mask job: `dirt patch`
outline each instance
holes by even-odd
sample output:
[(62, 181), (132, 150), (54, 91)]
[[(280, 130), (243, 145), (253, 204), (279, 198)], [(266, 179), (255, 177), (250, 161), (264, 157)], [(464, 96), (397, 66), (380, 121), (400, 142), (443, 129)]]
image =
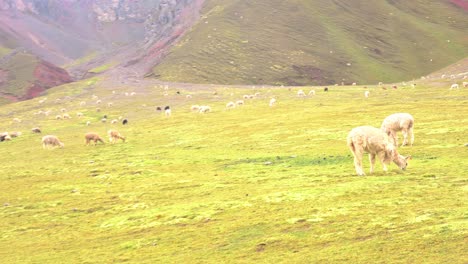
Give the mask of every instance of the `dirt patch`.
[(459, 7), (465, 10), (466, 11), (468, 11), (468, 1), (466, 0), (451, 0), (450, 2)]
[(25, 95), (24, 95), (22, 99), (31, 99), (35, 97), (40, 96), (42, 92), (44, 92), (46, 89), (43, 87), (36, 84), (33, 85), (33, 86), (29, 88)]
[(34, 84), (29, 87), (26, 92), (20, 99), (24, 100), (33, 98), (38, 96), (47, 89), (56, 86), (71, 82), (73, 81), (69, 74), (65, 70), (45, 61), (41, 61), (36, 67), (33, 73), (35, 78)]
[[(331, 81), (325, 76), (327, 75), (325, 71), (321, 69), (311, 65), (293, 65), (292, 68), (299, 74), (301, 78), (305, 78), (308, 82), (313, 82), (319, 85), (325, 85)], [(287, 84), (290, 85), (295, 85), (297, 84), (292, 84), (288, 82)]]
[(72, 82), (72, 79), (68, 73), (64, 69), (57, 67), (50, 63), (43, 61), (38, 64), (34, 72), (35, 77), (41, 86), (48, 88), (66, 83)]

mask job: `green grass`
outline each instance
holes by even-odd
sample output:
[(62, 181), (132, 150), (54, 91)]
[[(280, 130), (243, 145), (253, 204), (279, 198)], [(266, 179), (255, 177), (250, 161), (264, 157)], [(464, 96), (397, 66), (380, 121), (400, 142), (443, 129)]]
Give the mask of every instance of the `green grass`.
[(20, 97), (24, 95), (33, 83), (34, 79), (34, 71), (38, 63), (37, 57), (27, 53), (19, 53), (14, 56), (4, 65), (2, 65), (2, 68), (7, 70), (9, 73), (8, 81), (1, 86), (2, 92), (18, 97)]
[(448, 1), (375, 1), (371, 2), (362, 0), (342, 1), (298, 1), (263, 0), (251, 2), (235, 0), (206, 1), (200, 21), (173, 47), (167, 57), (152, 71), (163, 80), (196, 83), (243, 84), (268, 84), (311, 85), (358, 82), (363, 83), (394, 82), (416, 78), (444, 67), (467, 56), (468, 52), (466, 12), (456, 8)]
[(101, 73), (106, 71), (112, 67), (113, 67), (118, 63), (112, 62), (105, 64), (94, 68), (89, 70), (88, 71), (88, 72), (93, 73)]
[[(120, 262), (143, 263), (275, 263), (466, 263), (467, 211), (467, 147), (466, 128), (468, 124), (467, 89), (447, 92), (447, 88), (424, 86), (385, 91), (371, 86), (371, 97), (365, 100), (362, 87), (333, 87), (326, 94), (318, 87), (316, 97), (300, 99), (295, 96), (297, 89), (230, 87), (212, 87), (197, 91), (171, 88), (165, 98), (162, 89), (155, 88), (128, 98), (121, 93), (133, 91), (132, 87), (114, 87), (116, 95), (95, 79), (91, 88), (85, 81), (48, 91), (46, 103), (38, 105), (41, 98), (0, 107), (2, 130), (24, 132), (21, 137), (0, 144), (1, 169), (0, 206), (0, 259), (5, 263), (97, 263)], [(414, 156), (410, 166), (404, 172), (391, 165), (387, 174), (377, 165), (375, 174), (362, 177), (355, 176), (352, 158), (345, 139), (351, 128), (361, 125), (379, 125), (386, 116), (397, 111), (410, 112), (415, 118), (415, 146), (400, 148), (401, 154)], [(104, 137), (108, 128), (115, 128), (128, 138), (126, 143), (84, 146), (84, 133), (94, 131)], [(45, 134), (55, 134), (66, 144), (64, 149), (42, 150), (40, 136), (30, 133), (32, 126), (40, 126)], [(225, 103), (259, 91), (260, 98), (246, 101), (245, 106), (226, 111)], [(129, 118), (129, 126), (105, 124), (98, 122), (105, 113), (112, 119), (121, 116)], [(214, 111), (204, 115), (190, 112), (191, 104), (209, 104)], [(155, 111), (155, 106), (172, 105), (173, 114), (169, 119)], [(102, 111), (97, 114), (93, 93), (106, 102), (113, 102), (115, 107), (100, 106)], [(53, 118), (63, 106), (74, 119), (58, 121)], [(33, 116), (40, 108), (53, 110), (49, 117)], [(270, 96), (277, 96), (278, 105), (272, 108), (267, 106)], [(14, 116), (23, 119), (21, 124), (12, 124)], [(74, 115), (79, 111), (86, 115), (81, 120)], [(193, 99), (186, 99), (184, 94), (193, 94)], [(80, 108), (79, 101), (86, 101), (87, 105)], [(84, 125), (87, 120), (93, 121), (89, 128)], [(365, 157), (365, 171), (370, 169)], [(216, 89), (219, 98), (212, 96)]]
[(96, 52), (90, 52), (88, 55), (84, 56), (79, 59), (75, 60), (72, 62), (62, 66), (64, 69), (68, 69), (79, 65), (82, 64), (88, 63), (89, 62), (96, 58), (97, 54)]
[(3, 98), (0, 98), (0, 105), (5, 105), (11, 103), (11, 101), (7, 99)]
[(0, 58), (3, 56), (7, 55), (7, 54), (12, 50), (5, 47), (0, 46)]

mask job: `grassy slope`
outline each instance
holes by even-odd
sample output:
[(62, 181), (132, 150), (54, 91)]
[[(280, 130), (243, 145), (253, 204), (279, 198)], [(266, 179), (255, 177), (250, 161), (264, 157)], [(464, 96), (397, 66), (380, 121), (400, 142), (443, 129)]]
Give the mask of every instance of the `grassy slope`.
[(27, 53), (20, 52), (11, 58), (8, 62), (1, 66), (1, 67), (9, 72), (9, 78), (8, 82), (0, 87), (3, 92), (15, 96), (19, 97), (23, 96), (34, 81), (34, 71), (37, 65), (38, 61), (37, 57)]
[(9, 53), (11, 50), (11, 49), (4, 47), (0, 46), (0, 58), (5, 55)]
[[(467, 56), (468, 49), (466, 13), (454, 7), (446, 1), (375, 1), (371, 2), (362, 0), (344, 1), (284, 1), (276, 0), (244, 1), (221, 0), (206, 2), (202, 18), (154, 71), (165, 80), (174, 81), (208, 83), (267, 83), (284, 84), (288, 83), (309, 84), (351, 82), (369, 83), (386, 82), (415, 78), (445, 66)], [(313, 78), (319, 70), (320, 79)]]
[[(282, 262), (413, 263), (466, 263), (467, 211), (467, 192), (466, 169), (468, 154), (465, 146), (468, 122), (467, 89), (447, 93), (447, 88), (420, 86), (416, 89), (383, 90), (372, 86), (370, 99), (363, 99), (363, 87), (335, 87), (327, 94), (318, 89), (315, 98), (300, 99), (295, 96), (296, 89), (207, 88), (198, 92), (179, 90), (194, 95), (190, 100), (176, 94), (172, 87), (167, 98), (159, 88), (148, 94), (126, 97), (120, 94), (133, 91), (132, 87), (120, 87), (114, 95), (107, 89), (90, 88), (84, 81), (49, 90), (48, 101), (39, 107), (37, 99), (1, 107), (0, 130), (20, 130), (25, 134), (13, 141), (0, 143), (1, 171), (0, 206), (0, 257), (4, 263), (62, 263), (109, 262), (156, 263)], [(396, 111), (406, 111), (415, 115), (415, 146), (400, 149), (400, 153), (414, 155), (407, 172), (398, 171), (393, 164), (385, 175), (378, 163), (376, 174), (363, 177), (355, 176), (350, 153), (344, 140), (351, 127), (367, 124), (378, 126), (385, 116)], [(82, 134), (92, 130), (104, 136), (106, 130), (115, 127), (129, 139), (125, 144), (84, 147)], [(46, 134), (57, 134), (65, 144), (65, 149), (41, 150), (40, 135), (30, 134), (29, 129), (38, 124)], [(245, 106), (229, 111), (224, 110), (225, 103), (255, 91), (261, 92), (261, 98), (247, 101)], [(60, 121), (52, 119), (63, 106), (73, 115), (78, 111), (85, 112), (86, 118)], [(130, 118), (129, 126), (103, 124), (98, 121), (104, 113), (111, 119), (122, 115)], [(212, 105), (213, 112), (205, 115), (190, 113), (189, 106), (196, 103)], [(105, 102), (114, 102), (115, 107), (97, 113), (92, 94), (97, 94)], [(153, 105), (173, 105), (173, 117), (167, 118), (155, 112)], [(39, 109), (53, 110), (49, 118), (32, 116)], [(268, 108), (269, 97), (278, 97), (278, 106)], [(22, 118), (22, 124), (10, 124), (13, 117)], [(88, 119), (94, 122), (90, 128), (83, 125)], [(81, 100), (88, 101), (87, 106), (78, 107)], [(216, 89), (220, 98), (214, 98), (212, 92)]]

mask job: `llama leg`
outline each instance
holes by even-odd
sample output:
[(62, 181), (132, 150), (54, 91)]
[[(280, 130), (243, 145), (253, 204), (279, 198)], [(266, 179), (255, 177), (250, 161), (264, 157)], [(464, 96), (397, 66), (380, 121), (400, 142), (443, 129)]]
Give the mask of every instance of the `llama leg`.
[(370, 173), (372, 174), (374, 170), (375, 162), (376, 155), (374, 154), (369, 154), (370, 166)]
[(385, 152), (382, 152), (378, 153), (378, 155), (379, 159), (382, 164), (384, 172), (387, 172), (388, 168), (387, 170), (387, 165), (385, 163)]
[(409, 132), (409, 133), (411, 140), (411, 144), (410, 142), (411, 146), (412, 146), (414, 142), (414, 138), (413, 127), (411, 127), (408, 132)]

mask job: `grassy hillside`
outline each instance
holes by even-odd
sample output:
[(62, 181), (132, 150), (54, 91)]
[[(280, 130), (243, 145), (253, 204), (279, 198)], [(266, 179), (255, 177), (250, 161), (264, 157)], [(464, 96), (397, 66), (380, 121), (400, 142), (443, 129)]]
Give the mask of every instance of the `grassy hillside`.
[[(319, 262), (366, 263), (466, 263), (467, 199), (466, 161), (468, 157), (466, 131), (468, 124), (467, 89), (448, 92), (446, 83), (442, 88), (420, 85), (415, 89), (401, 87), (397, 90), (369, 87), (371, 97), (365, 100), (362, 86), (332, 87), (327, 94), (316, 86), (317, 96), (302, 98), (296, 96), (297, 88), (208, 87), (197, 90), (171, 86), (166, 97), (162, 88), (121, 86), (105, 89), (95, 81), (75, 83), (49, 90), (45, 104), (38, 103), (41, 98), (0, 107), (0, 131), (22, 131), (24, 135), (9, 142), (1, 142), (0, 187), (0, 257), (4, 263), (83, 263), (110, 262), (155, 263), (286, 262), (290, 263)], [(380, 125), (383, 118), (396, 111), (410, 112), (416, 118), (414, 146), (401, 148), (400, 153), (414, 156), (406, 172), (401, 172), (393, 165), (384, 174), (379, 163), (375, 174), (362, 177), (355, 176), (352, 158), (345, 141), (348, 130), (359, 125)], [(128, 138), (126, 143), (84, 146), (84, 133), (94, 131), (103, 136), (109, 128), (115, 128)], [(65, 144), (65, 149), (43, 150), (39, 141), (44, 134), (56, 134)], [(246, 100), (245, 105), (229, 111), (224, 108), (226, 103), (256, 92), (261, 93), (256, 99)], [(109, 120), (121, 116), (129, 118), (129, 126), (99, 122), (105, 113)], [(191, 104), (206, 104), (212, 107), (212, 114), (190, 113)], [(172, 105), (173, 114), (169, 119), (155, 110), (155, 106)], [(64, 106), (72, 116), (72, 120), (54, 120)], [(34, 126), (40, 126), (44, 133), (38, 136), (29, 131)], [(279, 103), (271, 109), (267, 103), (273, 95)], [(40, 110), (51, 110), (49, 117), (33, 114)], [(97, 95), (104, 103), (98, 106), (91, 95)], [(23, 119), (22, 123), (11, 123), (14, 117)], [(86, 115), (80, 119), (75, 116), (78, 110)], [(366, 173), (370, 165), (364, 157)], [(133, 91), (138, 93), (134, 96), (123, 95)], [(105, 106), (108, 101), (115, 104), (110, 108)], [(91, 126), (84, 126), (89, 119)], [(88, 103), (79, 107), (81, 101)]]
[(39, 61), (36, 56), (32, 55), (28, 53), (19, 52), (11, 58), (5, 63), (0, 65), (0, 69), (2, 69), (8, 72), (8, 78), (7, 82), (0, 86), (1, 93), (2, 92), (16, 97), (20, 97), (24, 95), (33, 83), (35, 78), (34, 75), (34, 71), (38, 65)]
[(154, 71), (162, 80), (185, 82), (234, 84), (232, 83), (255, 84), (267, 83), (274, 84), (292, 84), (309, 85), (342, 83), (376, 83), (380, 81), (389, 82), (417, 78), (450, 64), (468, 55), (468, 23), (466, 11), (456, 7), (448, 1), (366, 1), (362, 0), (342, 1), (312, 1), (296, 0), (292, 1), (268, 0), (249, 1), (233, 0), (206, 0), (202, 18)]
[(0, 46), (0, 57), (2, 57), (9, 53), (9, 52), (12, 50), (5, 47)]

